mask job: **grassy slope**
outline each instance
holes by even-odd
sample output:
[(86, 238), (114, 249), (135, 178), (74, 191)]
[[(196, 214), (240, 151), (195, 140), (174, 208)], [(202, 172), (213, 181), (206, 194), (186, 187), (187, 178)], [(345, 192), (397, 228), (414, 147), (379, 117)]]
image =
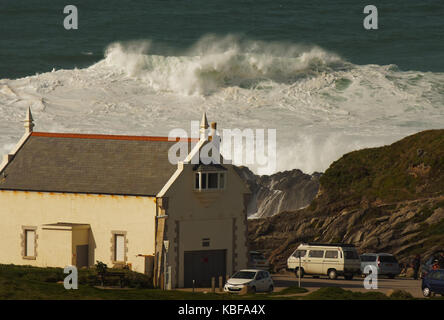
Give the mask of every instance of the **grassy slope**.
[(360, 200), (364, 197), (370, 201), (378, 199), (384, 202), (410, 200), (437, 195), (443, 192), (444, 188), (444, 130), (429, 130), (405, 138), (389, 146), (365, 149), (349, 153), (333, 163), (321, 178), (320, 183), (330, 202), (339, 197), (343, 200)]

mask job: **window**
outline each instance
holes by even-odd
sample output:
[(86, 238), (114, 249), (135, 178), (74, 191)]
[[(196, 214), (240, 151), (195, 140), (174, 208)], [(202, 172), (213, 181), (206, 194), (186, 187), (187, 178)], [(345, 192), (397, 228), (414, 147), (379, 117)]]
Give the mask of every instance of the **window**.
[(207, 189), (207, 174), (205, 173), (201, 173), (201, 189)]
[(217, 189), (218, 187), (218, 173), (208, 173), (208, 188), (211, 189)]
[(36, 244), (37, 238), (36, 232), (37, 228), (35, 227), (21, 227), (23, 228), (22, 241), (22, 257), (25, 259), (36, 259), (37, 254), (36, 250), (37, 242)]
[(395, 257), (393, 256), (379, 256), (379, 258), (380, 262), (389, 263), (397, 263), (397, 261)]
[(437, 271), (437, 272), (432, 273), (430, 277), (431, 279), (436, 280), (441, 280), (443, 279), (443, 275), (442, 273)]
[(361, 261), (364, 262), (372, 262), (376, 261), (376, 256), (374, 255), (362, 255), (361, 257)]
[(305, 250), (296, 250), (293, 255), (293, 257), (298, 258), (299, 258), (299, 254), (301, 258), (304, 257), (305, 257), (307, 251)]
[(310, 250), (309, 253), (309, 257), (316, 258), (323, 258), (324, 254), (324, 251), (322, 250)]
[(127, 244), (126, 233), (125, 231), (112, 231), (112, 247), (111, 245), (112, 259), (113, 263), (125, 263), (126, 261)]
[(225, 173), (211, 172), (204, 173), (200, 172), (196, 173), (195, 174), (195, 189), (198, 190), (205, 190), (210, 189), (215, 190), (220, 189), (224, 189), (225, 185)]
[(25, 249), (25, 256), (30, 257), (34, 257), (35, 255), (35, 230), (26, 230), (25, 233), (26, 244)]
[(199, 189), (200, 187), (200, 185), (199, 180), (200, 182), (199, 176), (200, 178), (199, 174), (195, 174), (195, 189)]
[(124, 261), (124, 235), (115, 235), (115, 261)]
[(328, 250), (327, 252), (326, 250), (325, 258), (337, 259), (338, 257), (338, 251), (336, 250)]
[(210, 245), (210, 239), (208, 238), (203, 238), (202, 241), (202, 246), (205, 247), (209, 247)]
[(256, 272), (252, 271), (240, 271), (236, 273), (230, 278), (237, 279), (254, 279)]

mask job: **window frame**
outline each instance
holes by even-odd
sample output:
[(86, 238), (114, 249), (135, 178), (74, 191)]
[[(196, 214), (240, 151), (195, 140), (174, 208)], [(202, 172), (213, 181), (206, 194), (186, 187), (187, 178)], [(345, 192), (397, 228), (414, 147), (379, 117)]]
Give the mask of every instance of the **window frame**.
[[(310, 249), (308, 253), (308, 258), (315, 258), (320, 259), (324, 258), (325, 255), (325, 251), (327, 250), (321, 249)], [(312, 251), (313, 252), (322, 252), (322, 256), (316, 257), (318, 256), (311, 256)]]
[[(112, 231), (111, 244), (111, 260), (113, 264), (126, 264), (127, 260), (128, 244), (127, 236), (127, 232), (125, 231)], [(123, 261), (117, 260), (117, 237), (119, 236), (123, 236), (123, 253), (124, 259)]]
[[(339, 257), (339, 250), (325, 250), (324, 257), (326, 259), (338, 259)], [(329, 253), (336, 253), (336, 256), (334, 257), (328, 257), (327, 254)]]
[[(203, 192), (212, 191), (225, 190), (227, 181), (227, 177), (226, 172), (220, 171), (208, 171), (204, 172), (195, 172), (194, 181), (194, 190), (196, 191)], [(209, 175), (212, 174), (217, 174), (217, 187), (215, 188), (210, 188), (209, 185)], [(203, 183), (202, 175), (205, 175), (205, 183)], [(205, 188), (201, 187), (205, 184)], [(198, 186), (195, 185), (198, 184)]]
[[(36, 260), (37, 256), (37, 238), (38, 240), (37, 227), (35, 226), (22, 226), (22, 232), (21, 236), (22, 240), (22, 257), (23, 259), (32, 260)], [(34, 255), (30, 256), (27, 251), (28, 247), (28, 238), (27, 233), (29, 232), (33, 232), (34, 234), (34, 242), (33, 247), (34, 251)]]
[(298, 249), (291, 255), (295, 258), (300, 258), (298, 257), (300, 256), (296, 254), (299, 252), (303, 252), (303, 255), (302, 255), (299, 257), (303, 258), (307, 255), (307, 249)]

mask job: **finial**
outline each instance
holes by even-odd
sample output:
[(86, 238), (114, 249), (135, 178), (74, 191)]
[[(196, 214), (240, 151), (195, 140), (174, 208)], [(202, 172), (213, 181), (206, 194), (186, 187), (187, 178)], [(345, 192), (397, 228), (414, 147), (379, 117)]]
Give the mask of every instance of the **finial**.
[(26, 120), (25, 118), (24, 123), (25, 131), (28, 133), (32, 132), (35, 125), (34, 126), (33, 119), (31, 111), (31, 108), (29, 107), (27, 111)]
[(201, 129), (206, 129), (210, 126), (208, 126), (207, 116), (206, 118), (206, 113), (204, 112), (202, 116), (202, 118), (200, 126)]
[(201, 140), (205, 140), (207, 136), (206, 131), (207, 130), (209, 126), (208, 125), (207, 117), (205, 111), (202, 116), (202, 118), (200, 126), (200, 138)]

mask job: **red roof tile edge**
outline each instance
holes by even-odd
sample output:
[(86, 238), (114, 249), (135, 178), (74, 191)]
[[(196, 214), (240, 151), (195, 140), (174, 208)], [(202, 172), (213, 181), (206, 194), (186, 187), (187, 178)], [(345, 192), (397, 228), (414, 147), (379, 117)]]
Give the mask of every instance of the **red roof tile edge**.
[(198, 142), (200, 139), (192, 138), (176, 138), (171, 140), (167, 137), (153, 136), (136, 136), (116, 135), (94, 134), (84, 134), (62, 133), (38, 132), (32, 132), (31, 136), (42, 137), (67, 138), (92, 139), (97, 139), (120, 140), (145, 141), (162, 141), (166, 142), (170, 141), (177, 141)]

